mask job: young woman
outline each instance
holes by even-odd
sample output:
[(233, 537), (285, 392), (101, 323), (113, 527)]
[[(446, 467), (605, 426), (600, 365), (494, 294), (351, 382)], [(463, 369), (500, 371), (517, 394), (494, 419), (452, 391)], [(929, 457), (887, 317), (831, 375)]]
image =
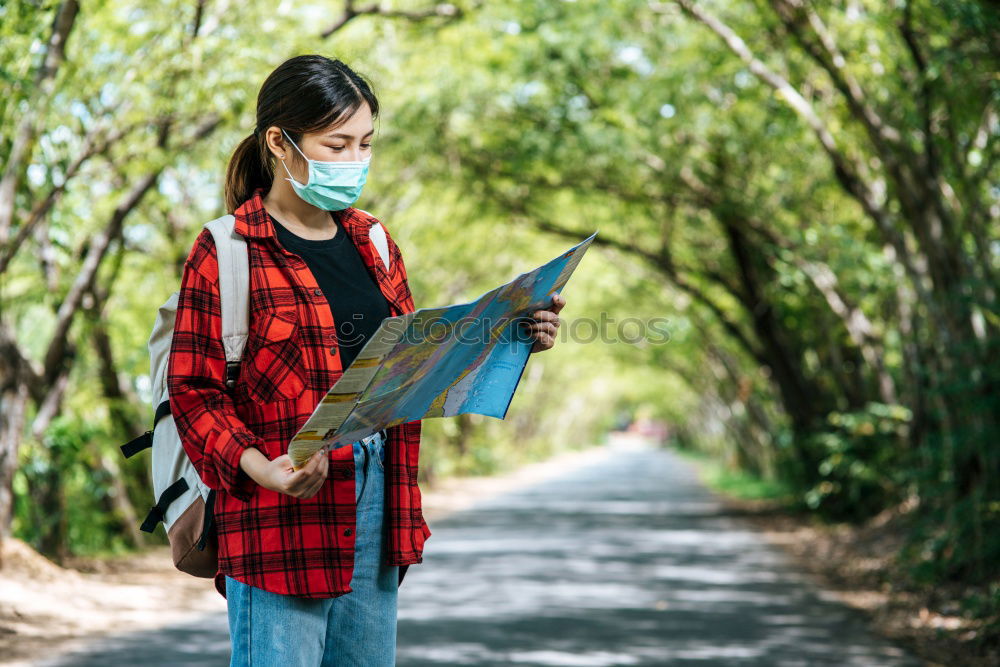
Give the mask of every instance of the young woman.
[[(247, 239), (250, 270), (250, 331), (235, 385), (227, 389), (214, 242), (208, 229), (200, 232), (184, 265), (168, 374), (170, 405), (183, 445), (206, 484), (216, 490), (215, 518), (219, 540), (218, 590), (228, 601), (233, 665), (391, 665), (395, 663), (397, 590), (408, 565), (422, 562), (423, 544), (431, 533), (422, 516), (417, 476), (421, 421), (398, 424), (348, 447), (319, 451), (299, 471), (293, 468), (284, 448), (384, 318), (414, 311), (401, 252), (386, 230), (390, 259), (388, 271), (368, 236), (375, 217), (353, 206), (365, 182), (372, 153), (373, 121), (380, 107), (368, 83), (342, 62), (314, 54), (286, 60), (267, 77), (258, 95), (255, 129), (238, 147), (228, 167), (225, 189), (226, 207), (235, 217), (235, 231)], [(564, 299), (555, 294), (551, 308), (533, 313), (533, 353), (553, 346)]]

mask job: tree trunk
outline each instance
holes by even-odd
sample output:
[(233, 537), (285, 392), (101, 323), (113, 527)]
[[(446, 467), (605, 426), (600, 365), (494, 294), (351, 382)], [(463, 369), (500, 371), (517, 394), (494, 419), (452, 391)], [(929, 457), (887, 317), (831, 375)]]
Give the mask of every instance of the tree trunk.
[(17, 467), (19, 446), (25, 422), (26, 410), (29, 398), (27, 389), (23, 384), (15, 387), (7, 387), (0, 391), (0, 541), (11, 535), (13, 514), (13, 477)]

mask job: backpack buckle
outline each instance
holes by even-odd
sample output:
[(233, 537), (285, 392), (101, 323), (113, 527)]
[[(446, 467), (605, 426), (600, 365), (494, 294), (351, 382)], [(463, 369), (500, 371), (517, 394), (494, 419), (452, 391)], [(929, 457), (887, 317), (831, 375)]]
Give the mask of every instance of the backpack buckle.
[(228, 389), (232, 390), (235, 386), (239, 373), (239, 361), (226, 361), (226, 368), (225, 383)]

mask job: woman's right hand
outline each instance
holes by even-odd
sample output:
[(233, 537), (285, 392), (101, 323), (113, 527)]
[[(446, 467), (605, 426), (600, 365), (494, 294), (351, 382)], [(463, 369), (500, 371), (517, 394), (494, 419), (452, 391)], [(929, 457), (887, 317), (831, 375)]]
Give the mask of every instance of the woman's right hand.
[[(317, 494), (326, 480), (329, 466), (328, 450), (324, 447), (319, 450), (299, 469), (295, 470), (290, 457), (286, 454), (269, 461), (263, 454), (252, 448), (247, 449), (240, 463), (250, 476), (263, 487), (301, 499), (311, 498)], [(260, 458), (254, 457), (253, 452)]]

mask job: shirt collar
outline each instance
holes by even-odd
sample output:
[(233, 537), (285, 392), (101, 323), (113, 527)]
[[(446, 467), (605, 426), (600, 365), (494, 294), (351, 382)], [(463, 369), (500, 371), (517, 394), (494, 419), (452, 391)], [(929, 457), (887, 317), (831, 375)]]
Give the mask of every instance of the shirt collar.
[[(253, 190), (253, 195), (237, 208), (233, 214), (235, 218), (234, 231), (245, 237), (262, 238), (270, 238), (276, 243), (278, 242), (268, 213), (263, 203), (263, 198), (266, 193), (264, 187), (258, 187)], [(347, 232), (357, 247), (361, 238), (367, 236), (376, 219), (356, 208), (350, 207), (343, 210), (333, 212), (343, 229)]]

